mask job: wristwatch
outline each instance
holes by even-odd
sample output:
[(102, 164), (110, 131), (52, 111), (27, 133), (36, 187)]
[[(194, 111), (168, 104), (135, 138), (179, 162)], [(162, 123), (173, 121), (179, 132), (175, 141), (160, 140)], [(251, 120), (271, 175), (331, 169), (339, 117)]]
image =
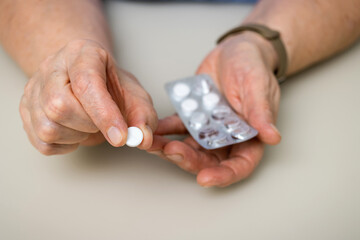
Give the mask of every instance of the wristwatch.
[(251, 31), (255, 32), (259, 34), (266, 39), (270, 41), (278, 55), (279, 62), (277, 68), (274, 73), (277, 78), (278, 82), (281, 83), (285, 80), (288, 63), (288, 59), (286, 49), (284, 45), (279, 32), (271, 29), (264, 25), (253, 23), (245, 24), (230, 30), (224, 34), (217, 40), (217, 44), (218, 44), (228, 37), (245, 31)]

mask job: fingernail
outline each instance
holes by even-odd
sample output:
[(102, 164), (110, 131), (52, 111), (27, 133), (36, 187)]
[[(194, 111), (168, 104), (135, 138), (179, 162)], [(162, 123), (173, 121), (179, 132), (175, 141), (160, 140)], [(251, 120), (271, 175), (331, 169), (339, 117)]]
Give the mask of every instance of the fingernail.
[[(144, 130), (144, 135), (148, 136), (147, 137), (147, 138), (151, 138), (149, 137), (153, 138), (153, 132), (151, 128), (149, 127), (151, 126), (146, 125), (142, 128), (144, 129), (143, 132)], [(145, 134), (146, 131), (147, 134)]]
[(118, 145), (120, 144), (122, 140), (122, 136), (120, 130), (117, 128), (112, 126), (112, 127), (109, 128), (107, 132), (108, 137), (113, 145)]
[(163, 155), (162, 152), (163, 151), (148, 151), (148, 153), (153, 154), (160, 157)]
[(275, 132), (279, 135), (281, 136), (280, 132), (279, 131), (274, 124), (270, 124), (270, 125)]
[(147, 125), (145, 126), (150, 133), (153, 133), (153, 131), (149, 125)]
[(175, 155), (167, 155), (166, 157), (172, 161), (175, 162), (179, 163), (179, 162), (183, 161), (183, 156), (178, 154), (173, 154)]

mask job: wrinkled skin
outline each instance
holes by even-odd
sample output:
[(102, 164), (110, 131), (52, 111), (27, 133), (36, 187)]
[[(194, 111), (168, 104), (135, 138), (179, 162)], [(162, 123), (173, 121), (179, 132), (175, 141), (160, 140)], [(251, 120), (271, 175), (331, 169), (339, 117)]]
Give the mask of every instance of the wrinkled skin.
[(183, 141), (172, 141), (164, 136), (170, 134), (187, 134), (186, 129), (177, 115), (170, 116), (159, 121), (159, 127), (155, 133), (153, 146), (148, 151), (172, 162), (187, 171), (196, 174), (198, 183), (204, 187), (217, 186), (224, 187), (248, 177), (259, 163), (263, 155), (265, 144), (278, 144), (282, 138), (274, 125), (279, 107), (280, 91), (279, 86), (273, 72), (276, 65), (273, 48), (253, 34), (243, 34), (229, 38), (216, 47), (205, 59), (200, 66), (197, 73), (205, 73), (211, 75), (220, 89), (236, 112), (255, 128), (259, 131), (258, 137), (246, 142), (214, 150), (203, 149), (190, 135)]
[(157, 126), (157, 116), (152, 104), (151, 98), (141, 86), (134, 76), (121, 69), (117, 68), (113, 59), (109, 53), (96, 42), (88, 40), (77, 40), (69, 43), (55, 54), (47, 58), (26, 85), (20, 105), (20, 111), (24, 127), (32, 144), (42, 153), (46, 155), (62, 154), (74, 151), (80, 144), (87, 145), (94, 145), (102, 142), (106, 139), (114, 146), (121, 146), (125, 144), (128, 126), (137, 126), (144, 132), (144, 139), (139, 148), (147, 149), (152, 145), (153, 133)]

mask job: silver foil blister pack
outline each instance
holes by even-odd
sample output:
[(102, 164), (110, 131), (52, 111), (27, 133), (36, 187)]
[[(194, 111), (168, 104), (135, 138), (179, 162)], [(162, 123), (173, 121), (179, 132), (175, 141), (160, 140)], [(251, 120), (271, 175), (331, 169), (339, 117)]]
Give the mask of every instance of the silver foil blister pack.
[(166, 83), (165, 88), (174, 107), (178, 115), (191, 135), (200, 145), (206, 149), (214, 149), (246, 141), (256, 136), (258, 132), (237, 115), (226, 100), (219, 91), (209, 75), (202, 74)]

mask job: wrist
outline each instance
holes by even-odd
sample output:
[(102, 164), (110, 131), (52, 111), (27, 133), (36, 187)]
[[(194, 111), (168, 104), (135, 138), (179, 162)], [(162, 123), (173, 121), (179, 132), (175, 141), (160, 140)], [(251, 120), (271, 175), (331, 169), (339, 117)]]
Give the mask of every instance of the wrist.
[(244, 42), (249, 43), (253, 45), (259, 50), (261, 54), (265, 64), (268, 68), (270, 71), (274, 71), (278, 66), (279, 62), (278, 55), (275, 49), (269, 40), (266, 39), (259, 34), (255, 32), (249, 31), (245, 31), (238, 34), (231, 36), (227, 37), (221, 44), (227, 44), (233, 42)]

